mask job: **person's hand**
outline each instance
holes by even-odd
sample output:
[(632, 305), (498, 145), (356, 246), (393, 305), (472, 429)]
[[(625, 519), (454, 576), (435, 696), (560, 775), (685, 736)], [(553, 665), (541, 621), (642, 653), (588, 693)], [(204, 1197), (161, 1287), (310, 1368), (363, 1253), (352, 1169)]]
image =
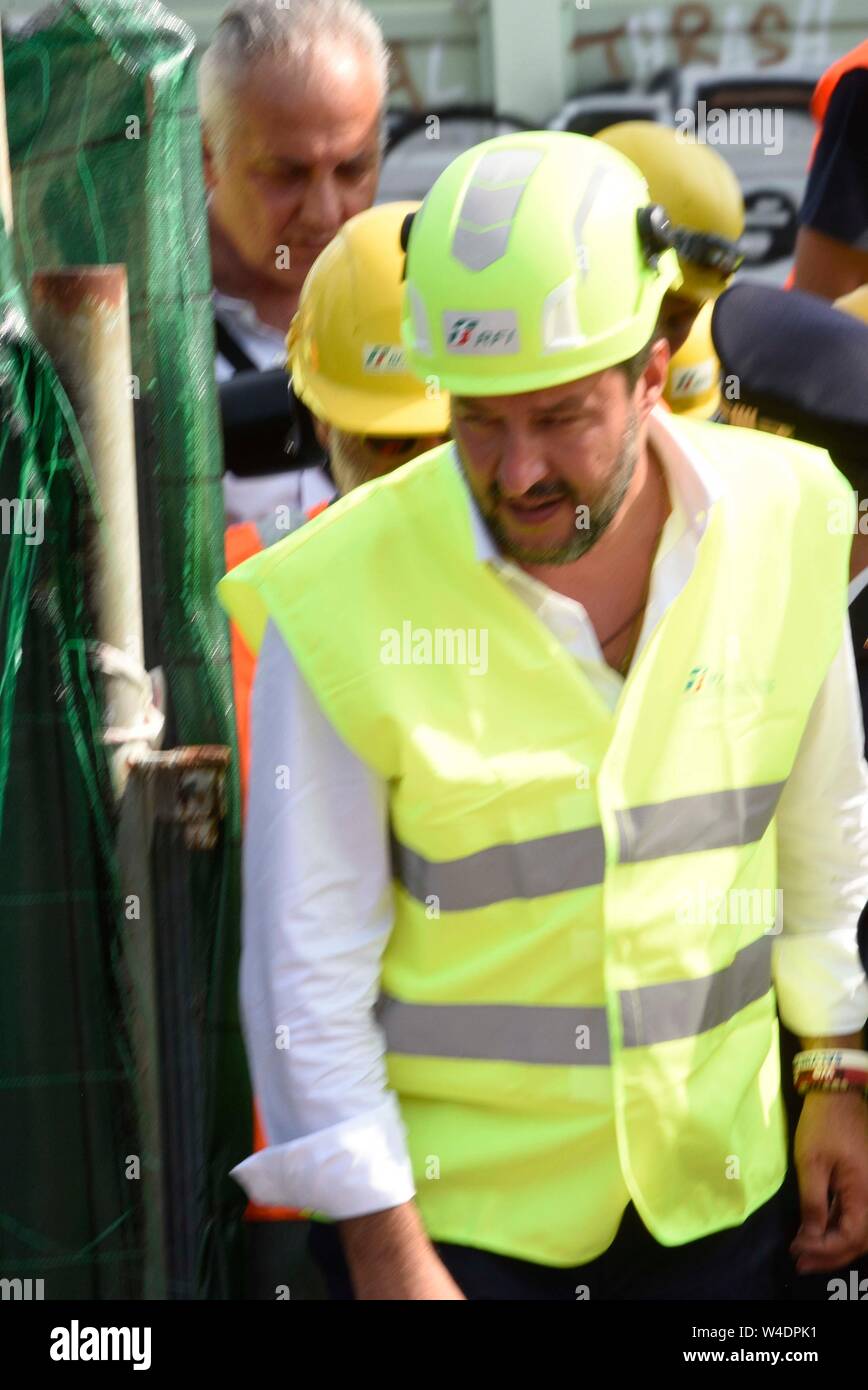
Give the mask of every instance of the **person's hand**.
[(856, 1092), (837, 1093), (814, 1091), (806, 1094), (795, 1137), (795, 1157), (800, 1193), (802, 1223), (790, 1248), (799, 1274), (842, 1268), (868, 1251), (868, 1103)]

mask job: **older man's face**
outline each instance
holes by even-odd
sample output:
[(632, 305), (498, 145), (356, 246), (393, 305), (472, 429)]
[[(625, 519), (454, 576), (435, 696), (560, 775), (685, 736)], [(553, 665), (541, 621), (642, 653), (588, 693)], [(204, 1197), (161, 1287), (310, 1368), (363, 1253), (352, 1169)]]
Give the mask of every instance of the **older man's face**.
[(247, 87), (237, 95), (234, 106), (235, 120), (229, 145), (220, 160), (206, 147), (206, 181), (211, 195), (210, 214), (242, 260), (252, 270), (280, 287), (298, 293), (314, 260), (348, 218), (372, 205), (379, 175), (380, 91), (372, 61), (352, 48), (313, 55), (301, 84), (275, 61), (263, 61), (253, 69)]

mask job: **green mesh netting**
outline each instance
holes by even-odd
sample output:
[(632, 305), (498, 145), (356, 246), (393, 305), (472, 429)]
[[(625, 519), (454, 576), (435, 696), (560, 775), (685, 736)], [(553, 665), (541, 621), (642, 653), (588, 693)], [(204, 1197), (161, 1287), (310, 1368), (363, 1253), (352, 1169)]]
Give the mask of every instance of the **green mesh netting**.
[[(5, 41), (6, 92), (15, 210), (15, 251), (24, 287), (35, 270), (86, 264), (124, 263), (128, 272), (136, 425), (146, 664), (164, 668), (170, 698), (165, 744), (233, 744), (228, 636), (213, 590), (223, 569), (221, 463), (213, 359), (210, 277), (191, 31), (157, 4), (79, 0), (46, 13)], [(194, 1044), (181, 1055), (163, 1057), (164, 1068), (176, 1067), (175, 1108), (163, 1116), (169, 1167), (169, 1221), (176, 1210), (192, 1228), (196, 1251), (177, 1257), (168, 1292), (180, 1296), (226, 1297), (239, 1292), (237, 1243), (244, 1198), (227, 1172), (250, 1148), (250, 1099), (237, 1006), (240, 884), (238, 794), (233, 770), (223, 836), (218, 851), (187, 855), (155, 849), (154, 909), (164, 941), (183, 952), (192, 988), (176, 1002), (174, 1025)], [(0, 1009), (18, 983), (23, 954), (13, 901), (0, 985)], [(172, 1148), (177, 1096), (187, 1089), (192, 1106), (179, 1108), (197, 1131)], [(87, 1176), (59, 1163), (55, 1178), (71, 1195)], [(37, 839), (21, 849), (36, 874), (46, 846)], [(78, 860), (91, 854), (83, 830), (76, 829), (71, 851)], [(45, 1130), (23, 1141), (26, 1156), (51, 1142)], [(92, 1155), (95, 1183), (109, 1182), (103, 1153)], [(10, 771), (6, 809), (25, 793)], [(190, 1242), (169, 1230), (169, 1250)], [(76, 988), (58, 972), (57, 992)]]
[(119, 890), (114, 860), (112, 792), (102, 746), (99, 702), (88, 671), (87, 646), (91, 633), (86, 606), (83, 562), (93, 513), (87, 461), (74, 418), (50, 363), (27, 328), (11, 272), (8, 242), (0, 232), (0, 278), (3, 286), (0, 349), (0, 760), (0, 1271), (5, 1278), (41, 1279), (44, 1298), (137, 1297), (143, 1269), (139, 1188), (125, 1179), (123, 1156), (140, 1151), (131, 1059), (118, 974)]

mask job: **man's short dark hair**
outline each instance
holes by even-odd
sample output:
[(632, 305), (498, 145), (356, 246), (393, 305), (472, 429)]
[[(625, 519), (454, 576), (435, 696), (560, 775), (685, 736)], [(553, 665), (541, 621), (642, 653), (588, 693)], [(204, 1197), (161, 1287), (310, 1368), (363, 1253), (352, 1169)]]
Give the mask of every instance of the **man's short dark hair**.
[(626, 378), (628, 389), (631, 394), (647, 366), (649, 361), (653, 344), (661, 334), (655, 332), (645, 345), (631, 357), (617, 364), (618, 369), (622, 371)]

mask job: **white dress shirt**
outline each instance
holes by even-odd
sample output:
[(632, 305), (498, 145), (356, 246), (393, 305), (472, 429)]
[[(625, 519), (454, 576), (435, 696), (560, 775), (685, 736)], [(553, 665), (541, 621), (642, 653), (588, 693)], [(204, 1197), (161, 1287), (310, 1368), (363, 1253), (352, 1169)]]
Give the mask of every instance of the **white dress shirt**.
[[(257, 522), (273, 518), (279, 507), (287, 506), (291, 517), (303, 516), (313, 507), (335, 496), (335, 486), (321, 467), (315, 466), (243, 478), (229, 471), (224, 474), (224, 506), (227, 525), (248, 521)], [(261, 321), (249, 301), (228, 296), (215, 290), (213, 294), (213, 304), (231, 337), (260, 372), (287, 366), (286, 333)], [(217, 351), (215, 373), (218, 385), (232, 378), (237, 370)]]
[[(380, 963), (393, 923), (387, 787), (343, 742), (318, 706), (275, 626), (268, 625), (252, 696), (252, 763), (244, 858), (244, 943), (241, 976), (242, 1012), (254, 1083), (270, 1145), (232, 1170), (252, 1200), (316, 1209), (337, 1220), (384, 1209), (410, 1200), (415, 1188), (397, 1099), (386, 1082), (384, 1037), (371, 1012), (379, 990)], [(781, 1016), (797, 1036), (847, 1034), (861, 1030), (868, 1012), (868, 987), (858, 959), (855, 928), (868, 894), (868, 771), (862, 757), (862, 719), (849, 629), (842, 614), (842, 643), (816, 700), (794, 766), (778, 804), (779, 870), (784, 906), (783, 932), (773, 941), (773, 969)], [(721, 482), (703, 458), (688, 450), (669, 427), (665, 412), (654, 412), (649, 437), (666, 474), (672, 508), (656, 554), (638, 655), (659, 620), (686, 583)], [(498, 553), (468, 490), (479, 562), (490, 564), (570, 651), (611, 709), (617, 702), (624, 680), (605, 660), (584, 606), (548, 588)]]

